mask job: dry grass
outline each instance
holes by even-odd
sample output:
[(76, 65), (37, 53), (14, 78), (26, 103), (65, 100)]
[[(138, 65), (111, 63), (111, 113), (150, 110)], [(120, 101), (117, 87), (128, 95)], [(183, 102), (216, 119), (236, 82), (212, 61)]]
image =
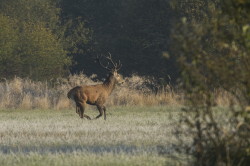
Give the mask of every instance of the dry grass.
[[(65, 79), (58, 79), (52, 80), (45, 82), (35, 82), (31, 80), (27, 79), (22, 79), (17, 77), (12, 80), (3, 80), (0, 84), (0, 108), (10, 108), (33, 109), (58, 109), (56, 110), (64, 109), (73, 108), (73, 102), (68, 100), (66, 96), (67, 92), (73, 87), (86, 84), (89, 85), (100, 83), (100, 81), (94, 82), (96, 76), (94, 75), (89, 78), (85, 75), (81, 74), (79, 75), (72, 75)], [(116, 105), (121, 106), (128, 106), (135, 105), (140, 106), (147, 105), (145, 106), (162, 105), (180, 105), (182, 102), (182, 97), (181, 93), (176, 93), (170, 86), (164, 87), (164, 91), (162, 90), (157, 93), (151, 91), (152, 87), (157, 87), (155, 83), (149, 79), (148, 79), (134, 75), (131, 77), (125, 78), (125, 83), (117, 86), (107, 102), (107, 106), (112, 106)]]
[[(45, 82), (35, 82), (31, 80), (27, 79), (22, 79), (17, 77), (12, 80), (3, 80), (0, 84), (0, 108), (8, 108), (31, 109), (55, 109), (57, 110), (73, 108), (75, 104), (66, 97), (67, 92), (73, 87), (80, 85), (91, 85), (101, 83), (101, 81), (92, 81), (97, 79), (95, 75), (88, 77), (83, 74), (77, 75), (72, 75), (65, 79), (56, 79)], [(184, 96), (182, 92), (175, 89), (175, 90), (169, 85), (164, 87), (160, 87), (153, 81), (144, 77), (133, 75), (133, 76), (125, 78), (125, 83), (117, 86), (112, 94), (109, 98), (106, 104), (108, 106), (144, 106), (165, 105), (178, 106), (184, 103)], [(214, 94), (216, 98), (215, 100), (217, 105), (222, 106), (228, 106), (232, 100), (232, 96), (222, 90), (216, 90)], [(157, 92), (151, 89), (158, 89)]]

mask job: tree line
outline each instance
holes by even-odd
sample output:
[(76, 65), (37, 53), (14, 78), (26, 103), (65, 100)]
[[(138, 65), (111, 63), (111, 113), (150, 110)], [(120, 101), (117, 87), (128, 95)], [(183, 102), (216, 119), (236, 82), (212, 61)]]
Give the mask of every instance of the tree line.
[(129, 75), (136, 73), (140, 75), (153, 76), (161, 78), (168, 78), (168, 74), (175, 78), (176, 73), (173, 61), (174, 58), (165, 59), (162, 55), (166, 54), (168, 47), (172, 16), (174, 13), (169, 4), (168, 0), (145, 0), (141, 1), (137, 0), (118, 1), (114, 0), (95, 0), (91, 1), (85, 0), (81, 1), (73, 0), (0, 0), (0, 21), (1, 27), (0, 50), (1, 66), (0, 71), (1, 77), (10, 78), (14, 76), (27, 77), (34, 79), (42, 80), (57, 77), (62, 77), (70, 73), (77, 73), (82, 72), (89, 75), (94, 74), (103, 74), (100, 67), (94, 63), (94, 57), (98, 55), (111, 53), (114, 59), (121, 60), (123, 65), (122, 74)]

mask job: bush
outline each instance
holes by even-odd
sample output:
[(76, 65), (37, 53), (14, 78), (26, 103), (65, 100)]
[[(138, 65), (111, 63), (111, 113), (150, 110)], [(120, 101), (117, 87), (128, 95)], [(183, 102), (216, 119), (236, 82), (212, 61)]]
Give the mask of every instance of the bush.
[[(250, 44), (249, 39), (250, 29), (248, 24), (250, 17), (249, 2), (233, 0), (227, 1), (198, 1), (187, 2), (187, 6), (183, 6), (182, 2), (176, 3), (181, 15), (185, 15), (174, 29), (172, 37), (175, 44), (172, 51), (178, 57), (177, 60), (181, 71), (183, 88), (185, 93), (186, 101), (183, 115), (179, 129), (183, 129), (184, 124), (185, 130), (179, 130), (175, 133), (182, 133), (186, 136), (192, 137), (194, 143), (187, 145), (188, 152), (194, 156), (196, 160), (194, 164), (199, 166), (244, 165), (248, 165), (250, 158), (248, 151), (250, 146), (249, 136), (250, 126), (250, 119), (246, 109), (250, 104), (250, 84), (249, 80)], [(229, 94), (229, 107), (219, 111), (214, 107), (216, 104), (216, 92), (219, 89), (223, 89), (223, 92)]]

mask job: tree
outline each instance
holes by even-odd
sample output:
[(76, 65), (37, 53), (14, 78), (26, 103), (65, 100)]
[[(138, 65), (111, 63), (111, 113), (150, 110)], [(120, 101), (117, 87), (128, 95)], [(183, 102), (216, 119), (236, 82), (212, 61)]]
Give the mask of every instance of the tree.
[(1, 77), (6, 77), (7, 79), (9, 75), (12, 75), (17, 74), (18, 70), (20, 66), (20, 58), (19, 56), (15, 56), (16, 52), (16, 50), (15, 49), (18, 44), (18, 32), (16, 28), (15, 30), (15, 22), (10, 19), (7, 17), (1, 14), (0, 15), (0, 73)]
[[(3, 41), (11, 41), (11, 51), (5, 52), (2, 51), (2, 57), (6, 58), (1, 61), (2, 65), (1, 74), (2, 72), (2, 77), (12, 78), (14, 76), (29, 77), (34, 79), (41, 80), (64, 76), (69, 73), (69, 67), (72, 63), (72, 54), (77, 53), (79, 44), (83, 41), (84, 46), (88, 41), (87, 34), (90, 32), (84, 28), (84, 23), (78, 23), (72, 24), (70, 19), (61, 20), (61, 10), (58, 6), (58, 2), (50, 0), (1, 0), (0, 7), (0, 13), (3, 19), (3, 25), (4, 31), (1, 31), (3, 38), (0, 39)], [(10, 47), (6, 42), (0, 48), (0, 50), (5, 50), (5, 47)], [(5, 27), (10, 27), (9, 31)], [(11, 37), (8, 33), (12, 33)]]
[[(187, 132), (193, 134), (193, 147), (195, 147), (193, 153), (196, 158), (196, 165), (248, 165), (250, 156), (247, 152), (250, 147), (249, 137), (250, 123), (250, 118), (246, 110), (250, 102), (250, 86), (249, 82), (250, 64), (250, 56), (249, 38), (250, 30), (249, 26), (250, 12), (250, 5), (248, 1), (228, 0), (229, 1), (219, 0), (209, 1), (191, 0), (185, 2), (189, 5), (183, 6), (182, 2), (173, 2), (179, 14), (181, 22), (176, 25), (172, 34), (174, 43), (172, 53), (178, 57), (177, 60), (181, 73), (181, 81), (185, 90), (187, 101), (185, 111), (182, 122), (189, 127)], [(216, 103), (214, 90), (220, 88), (227, 92), (232, 96), (231, 103), (231, 107), (223, 111), (223, 118), (218, 119), (218, 110), (214, 106)]]
[(51, 0), (0, 0), (0, 5), (1, 13), (13, 19), (17, 20), (19, 25), (26, 22), (32, 23), (34, 24), (39, 23), (43, 23), (47, 26), (46, 27), (54, 31), (56, 31), (58, 27), (60, 24), (60, 18), (59, 20), (60, 12), (60, 8), (58, 8), (56, 2)]
[(25, 24), (23, 31), (19, 36), (20, 43), (19, 48), (19, 54), (21, 58), (22, 68), (20, 76), (32, 78), (38, 80), (57, 78), (65, 75), (65, 67), (70, 64), (70, 58), (66, 56), (66, 52), (63, 48), (62, 44), (58, 41), (56, 36), (48, 29), (42, 24), (38, 24), (34, 25)]

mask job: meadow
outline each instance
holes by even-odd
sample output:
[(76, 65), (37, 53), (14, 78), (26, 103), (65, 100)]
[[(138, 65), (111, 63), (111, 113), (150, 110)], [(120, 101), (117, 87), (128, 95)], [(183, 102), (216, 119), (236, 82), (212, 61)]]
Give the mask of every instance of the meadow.
[[(112, 107), (108, 109), (106, 121), (102, 119), (92, 120), (80, 119), (73, 109), (69, 110), (18, 110), (20, 109), (6, 110), (4, 109), (0, 111), (0, 140), (0, 165), (81, 165), (185, 165), (187, 158), (175, 152), (173, 145), (177, 140), (173, 133), (178, 121), (179, 111), (178, 107), (165, 106), (143, 107), (134, 106), (130, 107)], [(88, 107), (86, 114), (92, 117), (96, 116), (99, 112), (93, 107)]]
[[(17, 77), (11, 80), (2, 80), (0, 83), (0, 165), (27, 165), (50, 165), (54, 166), (71, 165), (168, 165), (187, 165), (191, 160), (191, 158), (175, 150), (178, 143), (178, 137), (174, 134), (177, 130), (184, 101), (182, 91), (172, 87), (170, 84), (166, 86), (159, 86), (151, 79), (134, 75), (125, 79), (125, 83), (116, 87), (106, 104), (107, 108), (107, 121), (102, 118), (95, 120), (80, 119), (76, 113), (74, 103), (66, 97), (68, 90), (77, 85), (102, 83), (97, 80), (95, 75), (89, 77), (82, 74), (78, 75), (73, 75), (66, 79), (58, 79), (45, 82), (37, 82), (26, 79), (22, 79)], [(216, 101), (218, 105), (227, 106), (230, 100), (230, 96), (219, 89), (216, 93)], [(88, 106), (85, 113), (91, 117), (96, 117), (98, 113), (97, 109), (92, 106)], [(188, 145), (192, 140), (187, 135), (183, 138)]]

